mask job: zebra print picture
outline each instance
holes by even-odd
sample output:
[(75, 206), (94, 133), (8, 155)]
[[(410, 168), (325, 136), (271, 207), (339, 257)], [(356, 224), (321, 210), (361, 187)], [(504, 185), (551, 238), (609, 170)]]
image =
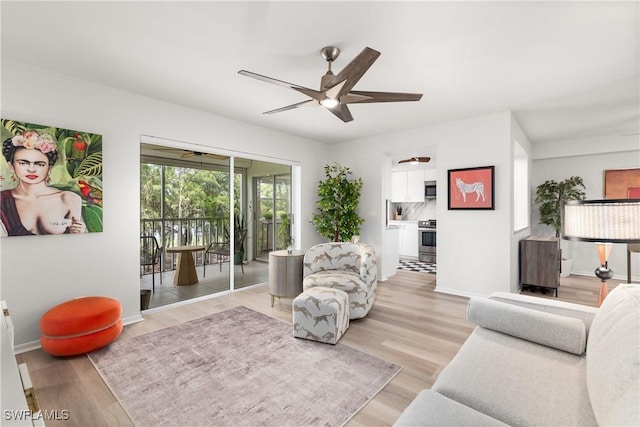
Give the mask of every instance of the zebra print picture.
[(494, 210), (494, 166), (479, 167), (448, 170), (448, 210), (463, 209), (475, 209)]

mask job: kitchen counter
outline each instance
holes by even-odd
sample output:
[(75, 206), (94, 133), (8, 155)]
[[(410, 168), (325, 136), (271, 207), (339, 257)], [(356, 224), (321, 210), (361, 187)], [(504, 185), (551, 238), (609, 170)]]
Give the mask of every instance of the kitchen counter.
[(389, 220), (386, 229), (401, 229), (405, 228), (406, 225), (413, 224), (417, 224), (417, 220)]

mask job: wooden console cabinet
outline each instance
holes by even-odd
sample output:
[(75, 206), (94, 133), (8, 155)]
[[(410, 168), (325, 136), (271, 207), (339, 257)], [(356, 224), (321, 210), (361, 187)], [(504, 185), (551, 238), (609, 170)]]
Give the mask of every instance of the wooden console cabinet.
[(520, 241), (520, 287), (538, 287), (554, 290), (556, 298), (559, 281), (560, 265), (561, 258), (558, 244), (558, 239), (554, 237), (548, 237), (530, 236)]

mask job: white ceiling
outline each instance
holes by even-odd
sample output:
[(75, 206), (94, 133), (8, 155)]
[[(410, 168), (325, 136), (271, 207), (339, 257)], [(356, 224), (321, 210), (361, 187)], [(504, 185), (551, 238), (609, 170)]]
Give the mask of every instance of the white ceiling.
[[(511, 109), (533, 143), (598, 135), (637, 134), (640, 126), (639, 43), (639, 2), (362, 2), (176, 2), (21, 2), (1, 1), (2, 60), (10, 59), (249, 123), (329, 143), (334, 143)], [(342, 52), (332, 68), (337, 73), (367, 45), (383, 53), (353, 90), (416, 92), (425, 94), (419, 102), (350, 105), (355, 121), (344, 123), (320, 107), (298, 109), (271, 115), (261, 113), (307, 99), (300, 93), (236, 74), (242, 69), (316, 89), (327, 66), (319, 52), (326, 45), (338, 46)]]

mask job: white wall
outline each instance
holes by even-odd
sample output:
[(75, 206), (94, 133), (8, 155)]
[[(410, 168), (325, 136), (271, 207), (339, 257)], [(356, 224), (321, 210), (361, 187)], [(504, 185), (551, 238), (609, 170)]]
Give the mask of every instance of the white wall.
[[(405, 152), (410, 155), (431, 155), (438, 159), (437, 168), (438, 193), (437, 206), (438, 232), (438, 270), (436, 290), (463, 295), (486, 295), (494, 291), (509, 291), (513, 266), (510, 261), (512, 230), (507, 224), (511, 224), (511, 151), (510, 147), (511, 113), (506, 112), (368, 138), (341, 144), (332, 148), (332, 157), (348, 165), (365, 183), (361, 205), (361, 212), (367, 219), (361, 233), (363, 241), (372, 243), (378, 251), (386, 245), (398, 244), (390, 241), (392, 233), (384, 233), (384, 200), (391, 197), (390, 179), (391, 171), (388, 153)], [(447, 169), (495, 165), (496, 177), (495, 199), (496, 211), (447, 211)]]
[[(519, 241), (531, 234), (531, 226), (517, 230), (514, 216), (516, 208), (513, 196), (511, 202), (512, 209), (511, 222), (511, 230), (514, 230), (512, 235), (511, 244), (511, 270), (510, 274), (511, 278), (511, 292), (519, 292)], [(513, 115), (511, 117), (511, 140), (512, 158), (516, 161), (515, 143), (517, 142), (527, 156), (527, 169), (528, 173), (527, 180), (528, 184), (531, 180), (532, 158), (532, 147), (528, 138)], [(527, 192), (526, 198), (530, 200), (531, 194), (530, 188)], [(513, 168), (511, 180), (515, 185), (514, 181)], [(529, 218), (529, 226), (531, 223), (531, 218)], [(516, 160), (521, 162), (521, 159)]]
[(512, 272), (517, 266), (512, 259), (512, 177), (511, 112), (505, 112), (475, 118), (442, 126), (431, 138), (438, 139), (438, 182), (447, 183), (449, 169), (495, 165), (495, 210), (447, 210), (446, 186), (440, 186), (438, 202), (438, 267), (437, 290), (464, 295), (487, 295), (495, 291), (511, 291)]
[(301, 247), (305, 248), (321, 240), (308, 222), (315, 207), (315, 190), (317, 181), (322, 178), (327, 149), (325, 144), (232, 121), (216, 116), (9, 61), (2, 60), (1, 116), (5, 118), (102, 134), (104, 163), (104, 232), (73, 236), (67, 235), (27, 237), (11, 237), (0, 239), (1, 252), (0, 269), (1, 298), (7, 300), (16, 324), (16, 344), (25, 344), (39, 339), (38, 322), (44, 311), (61, 302), (82, 295), (100, 295), (112, 297), (122, 302), (125, 319), (139, 317), (139, 143), (141, 134), (178, 140), (202, 147), (212, 146), (297, 162), (302, 166), (302, 190)]
[[(604, 170), (640, 167), (640, 144), (637, 136), (612, 138), (605, 137), (566, 141), (558, 141), (541, 145), (535, 144), (533, 150), (532, 197), (535, 198), (535, 187), (547, 180), (552, 179), (558, 181), (573, 176), (581, 176), (585, 183), (587, 199), (602, 199), (604, 195)], [(563, 241), (563, 256), (573, 258), (572, 273), (593, 276), (595, 268), (600, 264), (594, 243)], [(626, 244), (614, 244), (610, 257), (609, 266), (614, 272), (614, 278), (623, 280), (627, 279)], [(550, 227), (540, 224), (537, 207), (532, 202), (532, 235), (555, 235)], [(640, 281), (640, 254), (633, 253), (631, 259), (633, 282)], [(555, 144), (557, 148), (555, 156), (552, 148)], [(581, 154), (583, 148), (588, 154)]]

